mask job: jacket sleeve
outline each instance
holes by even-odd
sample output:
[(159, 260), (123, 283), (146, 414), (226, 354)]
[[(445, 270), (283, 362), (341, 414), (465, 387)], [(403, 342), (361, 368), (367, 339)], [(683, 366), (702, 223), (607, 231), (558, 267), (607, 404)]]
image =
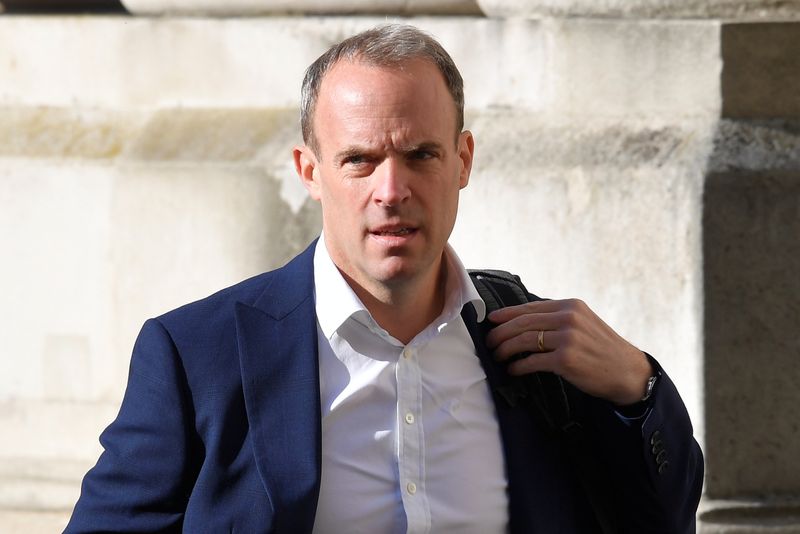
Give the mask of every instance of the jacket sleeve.
[(610, 490), (614, 491), (616, 514), (621, 532), (638, 532), (680, 534), (695, 533), (695, 516), (701, 493), (704, 471), (702, 451), (693, 437), (692, 426), (684, 404), (672, 382), (656, 361), (652, 360), (659, 378), (648, 408), (639, 420), (624, 421), (609, 403), (595, 399), (588, 403), (586, 424), (597, 448), (596, 461), (602, 463), (611, 479)]
[(111, 532), (179, 532), (197, 468), (198, 447), (193, 424), (194, 416), (182, 363), (172, 340), (160, 322), (151, 319), (144, 324), (133, 350), (127, 387), (118, 416), (102, 434), (100, 440), (104, 450), (97, 463), (86, 475), (82, 484), (81, 493), (65, 533)]

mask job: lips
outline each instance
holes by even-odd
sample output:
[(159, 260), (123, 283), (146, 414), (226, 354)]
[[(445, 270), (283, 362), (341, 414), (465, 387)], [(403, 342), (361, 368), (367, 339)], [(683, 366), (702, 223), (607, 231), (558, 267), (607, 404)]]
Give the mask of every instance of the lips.
[(402, 223), (397, 224), (390, 224), (374, 227), (369, 229), (370, 234), (377, 237), (394, 238), (403, 238), (412, 235), (417, 232), (417, 227), (410, 224)]
[(395, 236), (399, 236), (408, 235), (415, 230), (411, 228), (401, 228), (396, 230), (383, 230), (371, 232), (377, 235)]

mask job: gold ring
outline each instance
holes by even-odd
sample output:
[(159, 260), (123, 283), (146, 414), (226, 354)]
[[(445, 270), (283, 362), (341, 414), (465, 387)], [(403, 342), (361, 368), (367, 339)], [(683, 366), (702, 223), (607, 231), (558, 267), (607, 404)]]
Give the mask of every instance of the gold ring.
[(544, 331), (540, 330), (538, 334), (538, 348), (540, 352), (544, 352)]

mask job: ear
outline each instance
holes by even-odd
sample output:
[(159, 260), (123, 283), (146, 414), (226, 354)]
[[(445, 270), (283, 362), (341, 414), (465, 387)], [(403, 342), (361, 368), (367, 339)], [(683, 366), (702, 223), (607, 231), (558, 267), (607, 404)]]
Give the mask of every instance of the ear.
[(293, 150), (293, 157), (296, 171), (308, 193), (315, 200), (319, 201), (321, 196), (321, 187), (319, 181), (319, 175), (317, 158), (312, 149), (305, 145), (300, 146), (295, 146)]
[(474, 139), (472, 134), (469, 130), (465, 130), (459, 135), (458, 144), (458, 156), (461, 161), (459, 179), (460, 189), (466, 187), (469, 181), (473, 159), (474, 151)]

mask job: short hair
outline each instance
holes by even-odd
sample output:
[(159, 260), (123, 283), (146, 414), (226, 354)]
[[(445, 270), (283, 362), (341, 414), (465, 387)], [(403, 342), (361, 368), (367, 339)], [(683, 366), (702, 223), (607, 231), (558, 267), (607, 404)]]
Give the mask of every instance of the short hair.
[(313, 119), (321, 85), (324, 77), (332, 67), (342, 60), (356, 61), (375, 66), (396, 66), (414, 59), (420, 59), (432, 62), (442, 74), (449, 92), (455, 104), (457, 129), (456, 136), (464, 127), (464, 106), (463, 79), (451, 57), (438, 41), (428, 34), (410, 25), (398, 24), (388, 24), (379, 26), (357, 34), (331, 47), (307, 68), (303, 81), (301, 92), (301, 126), (303, 141), (318, 155), (318, 148), (313, 129)]

